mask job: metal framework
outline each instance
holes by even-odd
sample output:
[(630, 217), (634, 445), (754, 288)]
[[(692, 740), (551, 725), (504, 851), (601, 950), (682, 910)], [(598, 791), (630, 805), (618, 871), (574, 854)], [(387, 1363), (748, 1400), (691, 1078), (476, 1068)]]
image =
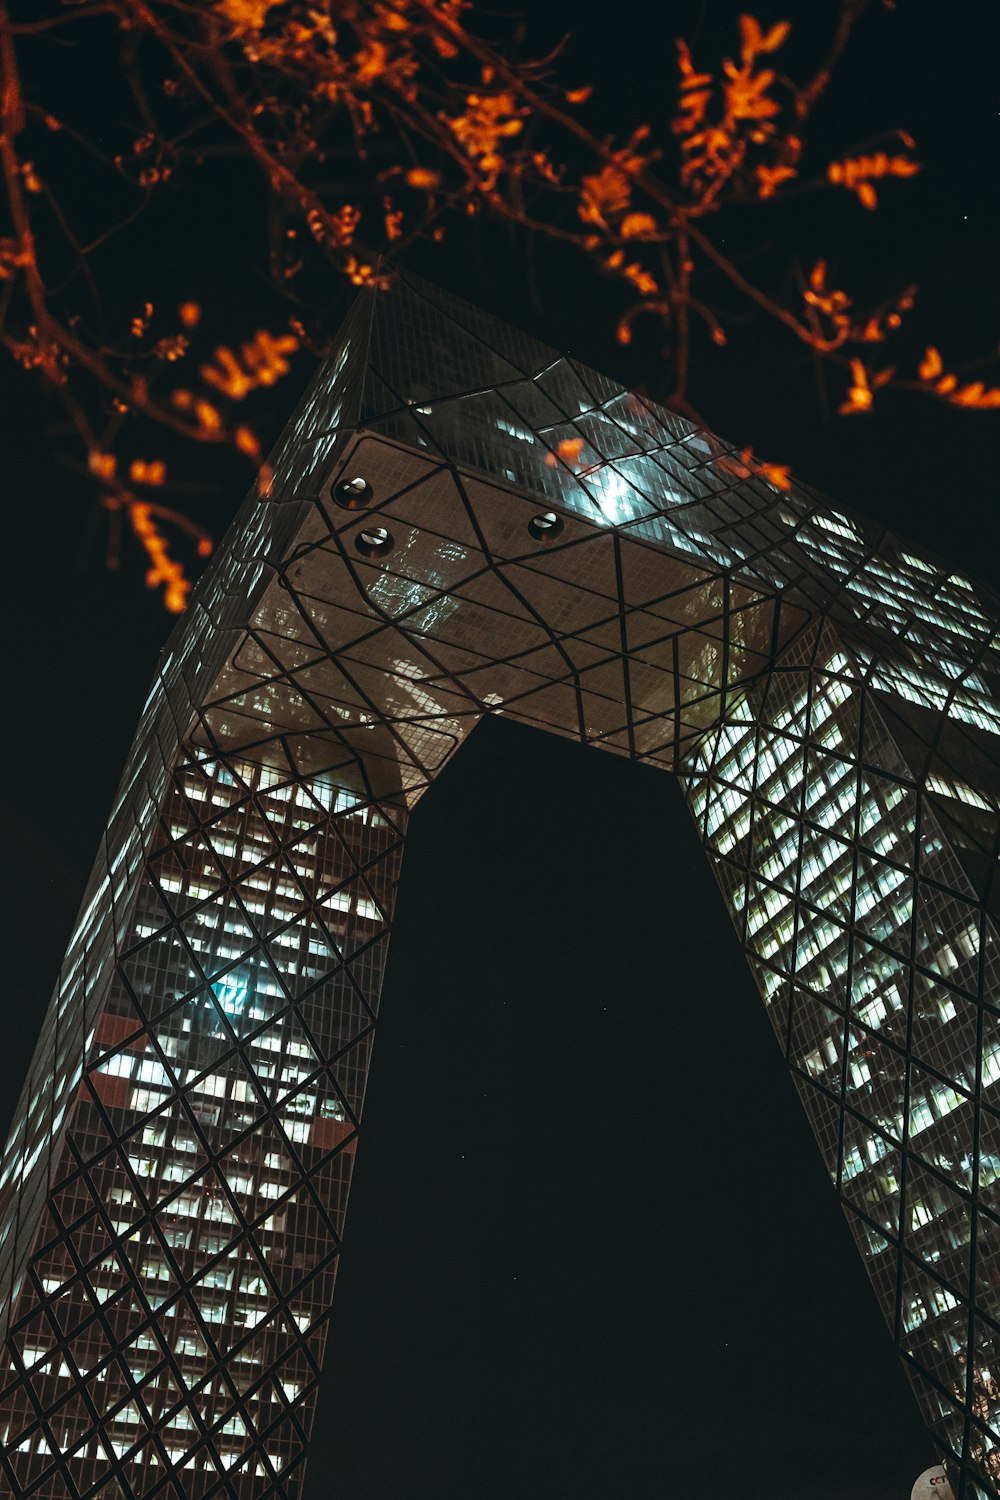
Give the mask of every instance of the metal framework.
[(799, 485), (782, 494), (722, 442), (424, 282), (407, 277), (360, 294), (335, 354), (321, 367), (275, 455), (271, 493), (250, 495), (163, 655), (33, 1062), (0, 1177), (0, 1470), (9, 1494), (46, 1500), (292, 1499), (299, 1495), (408, 812), (485, 713), (500, 713), (679, 774), (779, 1039), (918, 1398), (963, 1500), (1000, 1496), (1000, 1007), (995, 869), (1000, 823), (997, 603), (979, 586)]

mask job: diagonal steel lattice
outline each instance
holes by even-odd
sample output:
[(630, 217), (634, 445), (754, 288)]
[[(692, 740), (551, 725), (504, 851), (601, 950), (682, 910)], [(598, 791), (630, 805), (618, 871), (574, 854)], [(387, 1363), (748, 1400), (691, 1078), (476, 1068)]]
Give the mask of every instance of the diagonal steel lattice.
[(961, 1500), (1000, 1496), (1000, 893), (993, 879), (1000, 829), (997, 601), (979, 586), (801, 485), (782, 493), (722, 442), (415, 277), (397, 276), (390, 288), (366, 288), (281, 440), (270, 494), (249, 496), (162, 658), (20, 1103), (0, 1183), (0, 1470), (7, 1493), (44, 1500), (299, 1496), (408, 813), (483, 715), (496, 712), (678, 773), (890, 1328)]

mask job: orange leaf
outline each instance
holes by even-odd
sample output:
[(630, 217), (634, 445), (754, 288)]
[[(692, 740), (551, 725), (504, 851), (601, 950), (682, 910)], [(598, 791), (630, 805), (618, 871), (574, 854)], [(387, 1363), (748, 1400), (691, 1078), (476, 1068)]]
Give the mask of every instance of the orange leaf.
[(771, 167), (759, 163), (756, 168), (756, 173), (758, 180), (758, 195), (762, 200), (772, 196), (781, 183), (795, 177), (796, 173), (795, 169), (786, 165), (779, 165)]
[(885, 151), (869, 154), (830, 163), (827, 169), (828, 180), (855, 192), (863, 206), (872, 209), (877, 205), (875, 190), (871, 186), (871, 180), (887, 176), (907, 177), (915, 175), (920, 169), (919, 164), (906, 157), (898, 155), (890, 157)]
[(221, 420), (217, 409), (210, 403), (204, 400), (196, 400), (194, 404), (194, 411), (199, 424), (204, 431), (218, 431), (221, 426)]
[(790, 467), (763, 463), (759, 467), (760, 474), (765, 478), (776, 488), (784, 492), (788, 491), (790, 487)]
[(868, 382), (867, 372), (861, 361), (852, 358), (851, 367), (853, 384), (849, 387), (846, 399), (839, 408), (839, 414), (844, 415), (870, 411), (872, 404), (872, 392)]
[(744, 62), (749, 64), (761, 53), (768, 53), (777, 50), (789, 35), (790, 23), (786, 21), (777, 23), (766, 32), (762, 33), (759, 22), (752, 16), (740, 15), (739, 22), (741, 41), (741, 56)]
[(653, 276), (636, 262), (626, 265), (623, 271), (625, 278), (645, 297), (656, 296), (659, 291), (658, 284)]
[(790, 22), (784, 21), (775, 24), (760, 40), (759, 51), (764, 52), (772, 52), (777, 50), (784, 42), (789, 34), (791, 27)]
[(979, 381), (959, 388), (950, 397), (951, 402), (967, 408), (982, 410), (1000, 407), (1000, 388), (986, 388), (983, 382)]
[(741, 53), (744, 59), (748, 61), (754, 57), (761, 48), (762, 35), (759, 23), (754, 17), (741, 14), (738, 19), (741, 41)]
[(116, 460), (114, 455), (93, 450), (88, 454), (88, 466), (92, 474), (101, 479), (109, 480), (114, 477), (116, 469)]
[(235, 430), (234, 439), (237, 448), (244, 453), (253, 458), (259, 457), (260, 451), (259, 442), (250, 428), (241, 425)]
[(577, 209), (578, 216), (585, 222), (601, 228), (607, 227), (607, 222), (610, 217), (627, 209), (631, 193), (631, 183), (622, 168), (612, 163), (606, 163), (598, 174), (586, 175), (582, 178), (580, 199)]
[(130, 478), (134, 483), (155, 486), (162, 485), (166, 477), (166, 465), (161, 459), (148, 462), (136, 459), (130, 464)]
[(779, 490), (786, 491), (790, 488), (790, 466), (765, 463), (755, 458), (752, 448), (746, 447), (737, 455), (733, 453), (720, 456), (717, 460), (718, 466), (740, 478), (745, 478), (755, 475), (762, 477)]
[(943, 365), (939, 351), (933, 345), (926, 348), (925, 355), (918, 368), (919, 377), (923, 380), (932, 380), (942, 373)]
[(180, 565), (170, 557), (165, 540), (157, 528), (150, 505), (135, 501), (129, 508), (129, 517), (135, 533), (149, 558), (150, 564), (145, 580), (147, 588), (154, 589), (160, 582), (165, 585), (164, 602), (170, 612), (179, 613), (184, 609), (190, 586)]
[(556, 453), (547, 454), (545, 462), (549, 467), (554, 467), (560, 458), (566, 465), (573, 465), (578, 462), (584, 445), (584, 440), (579, 438), (561, 440), (558, 444)]
[(440, 172), (424, 168), (413, 168), (406, 175), (406, 180), (409, 186), (420, 189), (432, 190), (440, 184)]
[(658, 228), (656, 222), (649, 214), (641, 213), (629, 213), (623, 220), (620, 226), (620, 232), (623, 238), (648, 238), (657, 234)]
[(752, 76), (747, 68), (738, 73), (728, 63), (725, 67), (731, 81), (725, 85), (726, 108), (733, 120), (752, 119), (766, 120), (779, 112), (780, 106), (776, 101), (767, 97), (767, 91), (776, 76), (772, 70), (765, 70)]
[(681, 89), (686, 90), (694, 88), (702, 88), (713, 83), (711, 74), (697, 73), (692, 62), (690, 50), (686, 42), (678, 38), (677, 43), (678, 65), (682, 76)]

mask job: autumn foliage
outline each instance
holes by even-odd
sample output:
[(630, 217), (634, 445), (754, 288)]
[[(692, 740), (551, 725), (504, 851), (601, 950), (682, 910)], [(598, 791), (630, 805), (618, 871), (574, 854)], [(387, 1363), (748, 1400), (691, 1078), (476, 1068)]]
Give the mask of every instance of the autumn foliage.
[[(348, 285), (382, 284), (416, 240), (438, 241), (460, 221), (489, 217), (573, 256), (621, 289), (616, 335), (624, 345), (652, 326), (661, 330), (674, 379), (669, 404), (698, 421), (688, 391), (696, 331), (720, 348), (728, 343), (727, 316), (704, 289), (708, 277), (734, 303), (766, 317), (833, 374), (843, 414), (869, 413), (885, 386), (896, 385), (971, 410), (1000, 407), (1000, 388), (951, 369), (931, 344), (916, 369), (904, 369), (886, 351), (915, 305), (916, 288), (904, 287), (877, 307), (856, 306), (850, 289), (836, 285), (824, 259), (803, 272), (791, 297), (749, 274), (718, 230), (725, 209), (806, 202), (817, 193), (841, 195), (845, 211), (871, 212), (921, 170), (914, 141), (902, 130), (826, 161), (809, 155), (807, 129), (868, 0), (842, 0), (831, 36), (811, 42), (812, 67), (795, 83), (783, 62), (791, 25), (739, 16), (730, 55), (716, 61), (677, 39), (670, 127), (658, 135), (642, 121), (615, 140), (588, 123), (601, 81), (568, 77), (561, 52), (535, 57), (517, 29), (497, 42), (497, 17), (461, 0), (183, 0), (47, 0), (13, 13), (0, 4), (1, 153), (9, 220), (0, 241), (0, 339), (9, 356), (61, 397), (110, 525), (109, 562), (129, 535), (145, 552), (148, 585), (161, 589), (169, 610), (183, 609), (189, 588), (183, 552), (207, 555), (211, 539), (188, 514), (156, 433), (229, 450), (257, 469), (266, 485), (253, 409), (258, 396), (286, 376), (299, 350), (320, 353), (328, 334), (317, 290), (333, 273)], [(124, 316), (98, 317), (108, 241), (127, 235), (206, 159), (226, 155), (250, 165), (266, 211), (268, 275), (289, 311), (268, 328), (252, 313), (220, 343), (215, 320), (194, 295), (197, 245)], [(116, 104), (113, 148), (65, 99), (37, 84), (55, 47), (113, 48), (130, 115)], [(748, 448), (732, 464), (787, 487), (787, 467), (762, 463)], [(86, 175), (86, 203), (114, 202), (101, 225), (77, 213), (76, 173)], [(545, 461), (581, 468), (588, 460), (565, 443)]]

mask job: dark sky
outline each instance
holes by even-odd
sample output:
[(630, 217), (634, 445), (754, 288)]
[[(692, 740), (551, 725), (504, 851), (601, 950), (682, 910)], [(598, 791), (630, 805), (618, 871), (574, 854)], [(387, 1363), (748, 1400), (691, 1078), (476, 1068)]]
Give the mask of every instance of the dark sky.
[[(330, 1343), (330, 1372), (306, 1500), (488, 1497), (725, 1495), (733, 1500), (902, 1500), (932, 1454), (757, 996), (672, 781), (606, 756), (493, 720), (481, 727), (414, 817)], [(0, 1113), (12, 1108), (168, 622), (132, 557), (117, 577), (101, 571), (84, 484), (45, 454), (65, 450), (27, 385), (11, 384), (8, 400), (6, 617), (16, 645), (6, 660), (7, 988)], [(839, 280), (875, 291), (920, 282), (913, 351), (932, 341), (953, 361), (998, 348), (1000, 94), (994, 68), (1000, 34), (994, 0), (967, 0), (945, 16), (939, 2), (873, 8), (816, 123), (817, 160), (892, 124), (911, 129), (926, 169), (914, 184), (890, 186), (874, 219), (847, 200), (809, 208), (795, 230), (776, 219), (773, 255), (792, 242), (806, 268), (824, 253)], [(824, 420), (810, 362), (796, 363), (760, 322), (731, 324), (731, 350), (702, 361), (693, 394), (715, 428), (992, 580), (1000, 580), (996, 458), (1000, 420), (886, 395), (874, 419)], [(492, 233), (415, 257), (416, 268), (612, 374), (656, 392), (663, 384), (655, 339), (623, 352), (610, 335), (619, 306), (613, 289)], [(601, 127), (620, 132), (646, 118), (660, 128), (673, 103), (672, 35), (686, 33), (709, 61), (734, 37), (736, 5), (623, 3), (576, 15), (570, 81), (596, 83)], [(207, 285), (252, 307), (263, 282), (225, 243), (207, 245)], [(760, 16), (798, 20), (793, 46), (807, 46), (833, 14), (833, 4), (802, 0)], [(270, 422), (280, 428), (309, 372), (304, 362), (275, 394)], [(531, 11), (542, 36), (554, 37), (565, 11), (548, 0)], [(234, 508), (237, 492), (203, 505), (214, 519)], [(252, 310), (238, 338), (267, 319)]]
[(308, 1496), (377, 1500), (390, 1496), (495, 1497), (718, 1496), (901, 1500), (933, 1454), (675, 780), (501, 720), (482, 725), (416, 813), (366, 1110), (367, 1136), (359, 1158), (331, 1332), (329, 1378)]

